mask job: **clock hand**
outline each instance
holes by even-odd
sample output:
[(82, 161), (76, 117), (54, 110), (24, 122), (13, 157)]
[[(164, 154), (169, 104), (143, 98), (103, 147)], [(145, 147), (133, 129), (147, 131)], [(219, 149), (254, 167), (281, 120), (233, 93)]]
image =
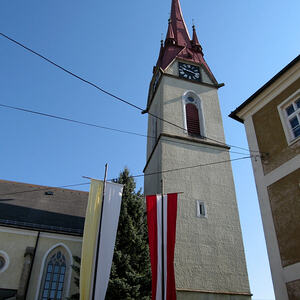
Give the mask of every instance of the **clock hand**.
[(196, 73), (190, 70), (183, 67), (181, 68), (187, 72), (192, 73), (194, 75), (199, 74), (197, 73)]

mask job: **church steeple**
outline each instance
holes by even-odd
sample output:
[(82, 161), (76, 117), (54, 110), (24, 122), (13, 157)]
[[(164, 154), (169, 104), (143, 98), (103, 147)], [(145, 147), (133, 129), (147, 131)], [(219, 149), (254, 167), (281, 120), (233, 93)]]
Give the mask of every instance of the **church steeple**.
[[(175, 283), (177, 299), (185, 300), (190, 299), (251, 300), (237, 207), (231, 167), (230, 163), (217, 164), (221, 161), (230, 161), (229, 149), (225, 142), (224, 132), (218, 96), (218, 84), (204, 59), (201, 45), (194, 26), (190, 36), (182, 15), (179, 0), (172, 0), (171, 14), (165, 38), (161, 43), (159, 57), (149, 87), (147, 106), (143, 113), (148, 113), (147, 151), (144, 172), (144, 195), (152, 195), (181, 191), (177, 217), (175, 264), (176, 283)], [(163, 299), (163, 293), (157, 289), (156, 298)], [(153, 270), (153, 275), (157, 276), (157, 270)], [(195, 168), (189, 166), (203, 166)], [(160, 256), (161, 249), (157, 251)]]
[(214, 76), (203, 57), (203, 52), (196, 33), (195, 26), (193, 26), (193, 36), (192, 41), (188, 31), (183, 17), (179, 0), (172, 0), (171, 9), (171, 16), (169, 20), (168, 29), (166, 37), (163, 48), (161, 48), (159, 57), (156, 65), (156, 69), (160, 68), (165, 71), (170, 64), (177, 58), (186, 61), (199, 65), (206, 71), (207, 75), (210, 79), (213, 84), (217, 85), (217, 82)]
[(184, 20), (183, 17), (179, 0), (172, 0), (171, 13), (171, 23), (174, 31), (176, 44), (179, 46), (188, 47), (190, 47), (190, 37)]

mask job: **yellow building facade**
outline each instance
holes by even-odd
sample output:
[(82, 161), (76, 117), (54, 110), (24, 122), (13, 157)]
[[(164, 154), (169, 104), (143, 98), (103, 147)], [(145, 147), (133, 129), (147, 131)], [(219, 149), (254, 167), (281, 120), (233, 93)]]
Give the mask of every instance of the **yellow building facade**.
[(75, 272), (71, 269), (74, 262), (74, 256), (81, 256), (82, 237), (85, 211), (89, 193), (85, 192), (62, 189), (52, 189), (48, 187), (5, 181), (0, 181), (0, 299), (15, 299), (46, 300), (52, 298), (63, 299), (79, 292), (74, 282)]
[(260, 151), (261, 157), (252, 160), (263, 225), (270, 264), (276, 300), (296, 300), (300, 299), (300, 189), (300, 54), (262, 87), (234, 111), (229, 116), (245, 125), (249, 147), (253, 151)]

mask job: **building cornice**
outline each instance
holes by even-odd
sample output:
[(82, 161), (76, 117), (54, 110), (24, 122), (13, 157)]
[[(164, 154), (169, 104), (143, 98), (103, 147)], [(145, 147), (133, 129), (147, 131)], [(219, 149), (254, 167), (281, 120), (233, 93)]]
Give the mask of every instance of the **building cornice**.
[[(166, 133), (161, 133), (158, 138), (154, 146), (143, 170), (144, 173), (149, 164), (150, 161), (160, 141), (172, 141), (171, 139), (177, 139), (188, 142), (193, 143), (194, 143), (200, 147), (204, 145), (206, 146), (219, 148), (223, 149), (230, 150), (230, 147), (228, 145), (215, 143), (214, 142), (210, 142), (205, 139), (205, 137), (200, 139), (200, 138), (189, 136), (184, 136), (174, 135)], [(169, 139), (163, 139), (163, 137), (164, 137), (171, 138)]]

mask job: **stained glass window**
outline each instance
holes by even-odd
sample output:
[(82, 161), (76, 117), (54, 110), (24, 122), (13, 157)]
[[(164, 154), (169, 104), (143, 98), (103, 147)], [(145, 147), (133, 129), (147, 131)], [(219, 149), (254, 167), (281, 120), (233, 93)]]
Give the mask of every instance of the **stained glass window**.
[(61, 251), (58, 251), (54, 254), (53, 254), (47, 264), (46, 269), (45, 278), (41, 295), (40, 299), (45, 300), (58, 300), (62, 299), (63, 293), (63, 289), (65, 277), (66, 269), (66, 260), (64, 256)]

